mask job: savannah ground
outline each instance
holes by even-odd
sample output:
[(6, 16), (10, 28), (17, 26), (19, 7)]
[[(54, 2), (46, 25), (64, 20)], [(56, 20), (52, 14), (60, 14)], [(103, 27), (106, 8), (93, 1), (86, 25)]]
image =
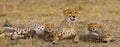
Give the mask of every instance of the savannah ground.
[(117, 40), (115, 42), (107, 43), (101, 43), (87, 42), (80, 40), (79, 43), (76, 44), (71, 41), (67, 40), (65, 41), (61, 41), (58, 45), (54, 46), (52, 44), (52, 42), (46, 42), (41, 39), (36, 38), (30, 39), (11, 40), (6, 39), (2, 37), (0, 39), (0, 47), (116, 47), (120, 47), (120, 0), (0, 0), (0, 32), (3, 32), (4, 29), (2, 27), (6, 20), (13, 25), (24, 28), (25, 27), (30, 26), (27, 24), (34, 23), (53, 23), (57, 25), (58, 24), (64, 19), (64, 15), (62, 13), (64, 9), (70, 8), (74, 8), (78, 10), (78, 22), (83, 22), (79, 24), (80, 34), (86, 34), (88, 32), (87, 29), (87, 24), (91, 22), (98, 22), (105, 27), (106, 30), (110, 30), (113, 34), (116, 37), (113, 37)]

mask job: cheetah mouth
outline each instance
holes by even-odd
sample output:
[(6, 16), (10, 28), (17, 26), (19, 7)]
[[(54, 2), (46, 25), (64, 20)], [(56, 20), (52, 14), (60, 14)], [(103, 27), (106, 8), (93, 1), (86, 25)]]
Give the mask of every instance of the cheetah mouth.
[(97, 30), (96, 29), (92, 29), (92, 31), (96, 32)]
[(75, 18), (70, 18), (71, 21), (75, 21)]
[(52, 32), (52, 30), (44, 30), (47, 32)]

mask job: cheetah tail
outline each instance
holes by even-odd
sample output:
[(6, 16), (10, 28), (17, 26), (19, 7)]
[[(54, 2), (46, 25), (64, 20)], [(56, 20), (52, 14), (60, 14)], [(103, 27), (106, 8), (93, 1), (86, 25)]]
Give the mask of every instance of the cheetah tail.
[(17, 27), (13, 27), (9, 24), (5, 24), (1, 26), (5, 29), (14, 30), (18, 30), (18, 28)]

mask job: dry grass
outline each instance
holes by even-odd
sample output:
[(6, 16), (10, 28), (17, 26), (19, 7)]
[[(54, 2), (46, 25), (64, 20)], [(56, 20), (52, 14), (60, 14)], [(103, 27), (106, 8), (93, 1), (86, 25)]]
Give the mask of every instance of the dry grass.
[[(55, 47), (119, 47), (120, 41), (119, 42), (120, 38), (120, 34), (119, 36), (120, 32), (119, 33), (120, 29), (120, 1), (118, 0), (0, 0), (0, 25), (4, 24), (5, 20), (7, 20), (12, 24), (16, 26), (24, 26), (30, 23), (30, 21), (33, 22), (42, 23), (46, 23), (51, 22), (57, 24), (59, 24), (62, 19), (63, 21), (64, 17), (62, 13), (62, 10), (68, 8), (73, 8), (77, 9), (79, 13), (78, 16), (78, 21), (81, 21), (85, 24), (80, 24), (80, 30), (81, 30), (80, 34), (86, 33), (87, 32), (86, 28), (86, 24), (91, 23), (89, 22), (94, 22), (96, 21), (105, 26), (106, 26), (106, 29), (111, 30), (117, 41), (110, 43), (101, 43), (87, 42), (81, 41), (77, 44), (75, 44), (68, 40), (68, 42), (60, 42), (60, 44)], [(26, 40), (15, 40), (15, 41), (7, 39), (1, 38), (0, 41), (0, 46), (5, 47), (53, 47), (52, 43), (50, 42), (45, 42), (40, 39), (35, 39), (37, 38)], [(2, 26), (0, 26), (0, 31), (2, 32), (3, 30)]]

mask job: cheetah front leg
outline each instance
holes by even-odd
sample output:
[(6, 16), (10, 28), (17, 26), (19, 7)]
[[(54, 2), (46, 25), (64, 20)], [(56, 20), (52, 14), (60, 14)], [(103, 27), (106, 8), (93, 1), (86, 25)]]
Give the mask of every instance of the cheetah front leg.
[(48, 35), (45, 35), (44, 40), (47, 41), (48, 41)]
[(59, 40), (59, 37), (56, 35), (55, 37), (54, 35), (53, 44), (57, 44)]
[(76, 33), (74, 38), (74, 42), (77, 43), (78, 43), (79, 39), (79, 35)]

